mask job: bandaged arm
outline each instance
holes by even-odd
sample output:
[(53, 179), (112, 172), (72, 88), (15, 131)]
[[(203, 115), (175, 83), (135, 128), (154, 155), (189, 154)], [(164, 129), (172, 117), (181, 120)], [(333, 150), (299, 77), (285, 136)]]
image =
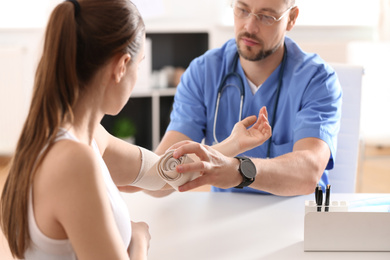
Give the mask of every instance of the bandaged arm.
[(176, 172), (176, 166), (180, 164), (190, 163), (200, 159), (194, 155), (185, 155), (177, 159), (172, 156), (173, 151), (168, 151), (161, 157), (146, 149), (141, 147), (139, 147), (141, 154), (141, 166), (140, 171), (137, 177), (131, 185), (134, 186), (149, 190), (160, 190), (167, 183), (173, 187), (174, 189), (178, 190), (178, 187), (200, 176), (199, 172), (186, 173), (184, 174)]

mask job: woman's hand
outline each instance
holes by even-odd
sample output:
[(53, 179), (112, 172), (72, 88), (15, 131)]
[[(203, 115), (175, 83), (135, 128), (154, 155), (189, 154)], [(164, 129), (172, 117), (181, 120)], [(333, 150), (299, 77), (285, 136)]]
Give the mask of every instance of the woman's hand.
[(147, 253), (149, 248), (150, 242), (151, 237), (149, 231), (149, 226), (144, 222), (135, 222), (131, 221), (132, 229), (132, 233), (131, 242), (128, 251), (129, 251), (129, 255), (131, 260), (142, 260), (147, 259)]
[(236, 123), (231, 133), (231, 135), (222, 142), (218, 144), (213, 146), (213, 148), (219, 151), (228, 156), (234, 156), (261, 145), (272, 136), (272, 130), (269, 124), (268, 119), (268, 115), (266, 107), (262, 107), (257, 118), (253, 115), (246, 118)]
[[(268, 119), (268, 115), (266, 107), (262, 107), (259, 113), (257, 120), (255, 116), (250, 116), (235, 124), (235, 125), (229, 138), (236, 140), (241, 153), (245, 151), (249, 150), (261, 145), (272, 136), (272, 130), (269, 124)], [(253, 126), (249, 128), (248, 127), (253, 124)]]
[(201, 176), (179, 187), (179, 191), (186, 191), (205, 185), (212, 185), (221, 188), (230, 188), (239, 185), (242, 181), (242, 176), (238, 173), (239, 162), (237, 159), (226, 156), (211, 147), (191, 141), (182, 141), (172, 146), (168, 150), (175, 149), (172, 157), (178, 158), (185, 154), (194, 154), (201, 160), (192, 163), (177, 165), (176, 171), (184, 174), (188, 172), (200, 172)]

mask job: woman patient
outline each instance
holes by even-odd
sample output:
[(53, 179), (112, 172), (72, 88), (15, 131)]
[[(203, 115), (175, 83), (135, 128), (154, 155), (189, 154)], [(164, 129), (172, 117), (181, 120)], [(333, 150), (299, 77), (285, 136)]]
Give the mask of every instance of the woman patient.
[[(105, 114), (114, 115), (118, 114), (130, 97), (137, 78), (138, 67), (144, 56), (145, 27), (137, 8), (129, 0), (73, 0), (60, 3), (53, 11), (47, 25), (43, 51), (36, 73), (30, 109), (19, 139), (1, 199), (1, 226), (14, 257), (39, 260), (52, 259), (147, 259), (150, 236), (147, 224), (131, 222), (126, 205), (117, 187), (132, 184), (137, 178), (147, 157), (142, 154), (152, 153), (111, 136), (99, 123)], [(231, 138), (223, 142), (215, 149), (204, 146), (203, 154), (198, 154), (203, 162), (212, 165), (219, 164), (223, 167), (237, 167), (236, 159), (225, 156), (223, 152), (230, 156), (261, 144), (272, 135), (265, 110), (258, 115), (247, 118), (237, 124)], [(210, 159), (215, 154), (220, 160)], [(169, 187), (163, 184), (162, 189)]]

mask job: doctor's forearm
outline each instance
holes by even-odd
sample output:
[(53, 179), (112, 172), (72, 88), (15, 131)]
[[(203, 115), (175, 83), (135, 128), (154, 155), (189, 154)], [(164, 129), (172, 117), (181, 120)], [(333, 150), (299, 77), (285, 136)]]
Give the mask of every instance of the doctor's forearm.
[(316, 157), (311, 155), (309, 151), (299, 151), (291, 153), (272, 159), (253, 159), (257, 169), (257, 175), (255, 181), (250, 186), (250, 187), (272, 193), (273, 194), (283, 196), (289, 196), (309, 194), (314, 192), (315, 187), (322, 175), (324, 168), (320, 166), (316, 160)]

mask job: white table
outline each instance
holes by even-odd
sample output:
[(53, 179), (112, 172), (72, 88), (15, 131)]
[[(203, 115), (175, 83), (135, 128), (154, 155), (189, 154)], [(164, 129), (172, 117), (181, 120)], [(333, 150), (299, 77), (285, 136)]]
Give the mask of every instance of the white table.
[[(123, 194), (133, 221), (143, 221), (148, 222), (152, 238), (149, 251), (149, 260), (203, 260), (210, 259), (217, 260), (284, 259), (320, 259), (333, 260), (337, 259), (350, 260), (367, 259), (371, 260), (380, 259), (390, 260), (390, 252), (304, 252), (303, 248), (304, 238), (304, 200), (314, 200), (313, 196), (281, 197), (269, 195), (259, 195), (228, 193), (207, 193), (199, 192), (175, 193), (163, 198), (154, 198), (141, 192), (133, 194)], [(390, 196), (390, 194), (332, 194), (332, 200), (346, 200), (350, 201), (378, 196)]]

